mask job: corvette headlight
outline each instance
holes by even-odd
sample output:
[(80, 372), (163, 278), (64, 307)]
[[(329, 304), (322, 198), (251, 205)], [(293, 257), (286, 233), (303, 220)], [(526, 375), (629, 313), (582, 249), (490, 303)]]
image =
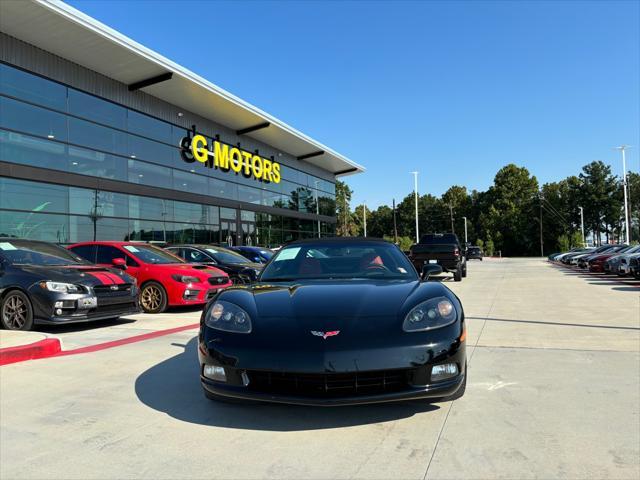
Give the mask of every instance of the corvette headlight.
[(424, 331), (435, 329), (447, 326), (455, 322), (457, 318), (457, 313), (453, 304), (445, 297), (437, 297), (419, 304), (410, 311), (405, 318), (403, 324), (403, 328), (404, 332)]
[(50, 291), (62, 293), (76, 293), (81, 291), (81, 288), (78, 286), (73, 284), (57, 282), (47, 281), (45, 282), (41, 282), (40, 285), (42, 288)]
[(207, 314), (205, 324), (214, 329), (230, 332), (239, 333), (250, 333), (252, 330), (252, 324), (248, 313), (238, 306), (232, 303), (224, 301), (216, 301)]
[(181, 275), (175, 274), (177, 275), (172, 275), (172, 278), (177, 281), (183, 283), (187, 284), (190, 283), (200, 283), (200, 279), (199, 278), (194, 276)]

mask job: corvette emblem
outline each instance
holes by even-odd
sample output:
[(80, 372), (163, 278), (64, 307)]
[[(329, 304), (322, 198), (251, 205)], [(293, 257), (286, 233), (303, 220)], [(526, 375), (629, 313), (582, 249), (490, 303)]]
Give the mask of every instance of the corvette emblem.
[(334, 331), (329, 331), (325, 332), (319, 331), (311, 331), (312, 335), (321, 337), (326, 340), (328, 337), (335, 336), (336, 336), (341, 332), (338, 330)]

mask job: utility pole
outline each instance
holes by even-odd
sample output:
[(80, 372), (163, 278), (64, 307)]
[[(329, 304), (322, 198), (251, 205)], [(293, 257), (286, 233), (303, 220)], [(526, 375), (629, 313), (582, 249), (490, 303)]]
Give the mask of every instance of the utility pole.
[(454, 223), (452, 207), (452, 203), (449, 203), (450, 210), (451, 226), (451, 233), (455, 233), (454, 228)]
[(464, 226), (465, 244), (465, 249), (468, 242), (467, 231), (467, 217), (465, 216), (461, 217), (464, 219)]
[(585, 235), (584, 230), (584, 220), (583, 207), (579, 206), (581, 207), (578, 207), (580, 211), (581, 222), (581, 226), (582, 238), (583, 247), (586, 247)]
[(629, 244), (630, 242), (630, 226), (628, 212), (627, 187), (627, 178), (626, 165), (625, 150), (630, 147), (627, 145), (623, 145), (615, 148), (621, 151), (622, 155), (623, 173), (623, 181), (624, 203), (625, 221), (626, 243)]
[(542, 193), (539, 193), (539, 206), (540, 214), (539, 212), (540, 218), (540, 245), (541, 257), (544, 257), (543, 244), (543, 234), (542, 213)]
[(396, 218), (396, 210), (395, 199), (393, 199), (393, 215), (394, 235), (394, 243), (398, 243), (397, 223)]
[(411, 172), (414, 176), (414, 186), (415, 208), (415, 219), (416, 239), (416, 243), (419, 243), (419, 237), (418, 214), (418, 188), (417, 177), (419, 172), (417, 171), (413, 171), (415, 172)]
[(366, 202), (363, 202), (363, 210), (364, 228), (364, 236), (366, 239), (367, 235), (367, 229), (366, 210)]

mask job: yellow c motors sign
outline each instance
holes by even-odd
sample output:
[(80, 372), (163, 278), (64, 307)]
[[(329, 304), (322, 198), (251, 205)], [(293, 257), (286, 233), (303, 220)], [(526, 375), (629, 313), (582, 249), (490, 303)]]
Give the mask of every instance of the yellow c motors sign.
[(191, 137), (184, 137), (181, 142), (183, 160), (189, 163), (197, 161), (210, 168), (217, 168), (223, 171), (231, 171), (249, 178), (252, 177), (258, 180), (266, 182), (281, 183), (280, 164), (272, 160), (213, 139), (210, 143), (203, 135), (196, 134)]

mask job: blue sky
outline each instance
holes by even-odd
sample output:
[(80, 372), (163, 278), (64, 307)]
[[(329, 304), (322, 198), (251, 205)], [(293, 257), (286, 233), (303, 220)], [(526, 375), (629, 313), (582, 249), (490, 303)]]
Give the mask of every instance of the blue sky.
[(625, 143), (634, 146), (627, 154), (627, 167), (637, 172), (640, 166), (640, 1), (496, 2), (472, 1), (435, 2), (308, 2), (119, 1), (69, 0), (70, 4), (286, 122), (367, 167), (367, 173), (345, 179), (355, 192), (355, 201), (374, 206), (401, 199), (413, 190), (412, 170), (420, 170), (419, 191), (439, 195), (454, 183), (481, 190), (490, 186), (497, 169), (510, 162), (526, 167), (544, 183), (579, 173), (581, 166), (597, 158), (611, 164), (615, 173), (621, 174), (620, 154), (611, 147)]

